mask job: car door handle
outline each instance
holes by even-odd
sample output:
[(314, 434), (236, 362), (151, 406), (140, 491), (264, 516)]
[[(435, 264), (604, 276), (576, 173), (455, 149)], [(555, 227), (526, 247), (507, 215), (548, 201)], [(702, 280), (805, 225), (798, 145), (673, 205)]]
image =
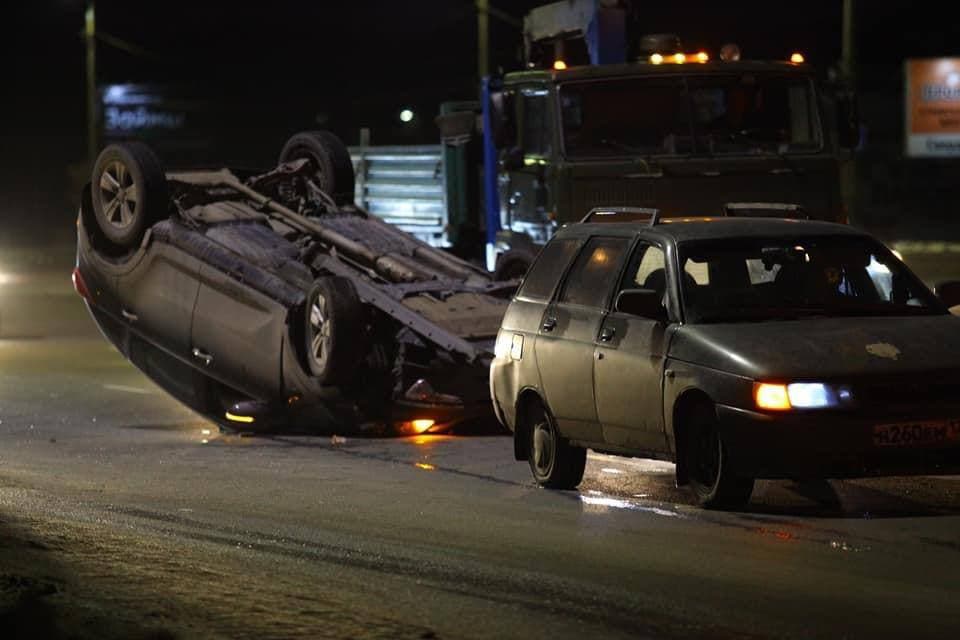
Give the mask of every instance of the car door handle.
[(138, 321), (138, 315), (129, 311), (125, 309), (121, 309), (121, 316), (129, 322), (134, 323)]
[(542, 326), (542, 330), (546, 332), (550, 332), (556, 328), (557, 322), (556, 318), (552, 317), (548, 317), (543, 320)]
[(601, 342), (608, 342), (615, 336), (616, 332), (615, 328), (611, 327), (604, 327), (601, 331), (599, 338)]
[(194, 348), (192, 351), (193, 356), (204, 363), (204, 365), (209, 366), (213, 360), (213, 356), (205, 352), (198, 348)]

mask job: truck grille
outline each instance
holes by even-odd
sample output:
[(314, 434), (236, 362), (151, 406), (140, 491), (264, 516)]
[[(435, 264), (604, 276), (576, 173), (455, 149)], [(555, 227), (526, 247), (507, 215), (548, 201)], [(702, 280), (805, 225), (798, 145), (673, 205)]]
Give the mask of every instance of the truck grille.
[(586, 179), (573, 181), (571, 205), (572, 207), (571, 216), (578, 220), (588, 213), (591, 208), (603, 206), (654, 206), (654, 186), (651, 180), (619, 178), (609, 179)]

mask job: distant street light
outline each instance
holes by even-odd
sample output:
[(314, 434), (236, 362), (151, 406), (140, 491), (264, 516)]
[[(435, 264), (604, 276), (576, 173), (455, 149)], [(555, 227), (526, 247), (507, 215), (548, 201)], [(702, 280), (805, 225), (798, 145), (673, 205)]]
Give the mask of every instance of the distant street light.
[(409, 109), (403, 109), (400, 113), (399, 117), (402, 122), (407, 123), (411, 122), (414, 118), (414, 112)]

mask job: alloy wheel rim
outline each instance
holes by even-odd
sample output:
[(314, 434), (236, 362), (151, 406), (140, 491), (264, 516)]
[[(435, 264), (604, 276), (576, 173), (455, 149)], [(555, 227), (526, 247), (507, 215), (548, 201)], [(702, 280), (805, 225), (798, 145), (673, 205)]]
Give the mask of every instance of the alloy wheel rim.
[(101, 199), (103, 203), (103, 216), (106, 222), (117, 230), (125, 230), (134, 224), (139, 200), (139, 192), (132, 176), (125, 164), (119, 161), (114, 161), (107, 165), (101, 175), (99, 184)]
[(311, 338), (311, 357), (320, 368), (324, 367), (327, 360), (329, 349), (330, 325), (327, 312), (327, 302), (324, 295), (318, 294), (314, 299), (311, 305), (310, 314)]

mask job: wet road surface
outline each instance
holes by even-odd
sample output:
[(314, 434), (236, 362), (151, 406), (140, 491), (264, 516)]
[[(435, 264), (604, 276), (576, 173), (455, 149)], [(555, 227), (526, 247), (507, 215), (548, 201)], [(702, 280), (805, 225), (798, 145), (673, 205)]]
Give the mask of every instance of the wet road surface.
[(293, 435), (252, 438), (221, 434), (162, 393), (95, 335), (75, 302), (54, 283), (35, 305), (50, 312), (25, 318), (10, 286), (0, 294), (7, 329), (0, 328), (0, 624), (65, 637), (565, 638), (570, 637), (956, 637), (960, 624), (960, 478), (927, 477), (816, 483), (760, 482), (747, 512), (704, 512), (674, 487), (669, 463), (591, 455), (580, 492), (554, 492), (534, 488), (526, 464), (513, 462), (510, 438), (491, 434), (372, 439)]

